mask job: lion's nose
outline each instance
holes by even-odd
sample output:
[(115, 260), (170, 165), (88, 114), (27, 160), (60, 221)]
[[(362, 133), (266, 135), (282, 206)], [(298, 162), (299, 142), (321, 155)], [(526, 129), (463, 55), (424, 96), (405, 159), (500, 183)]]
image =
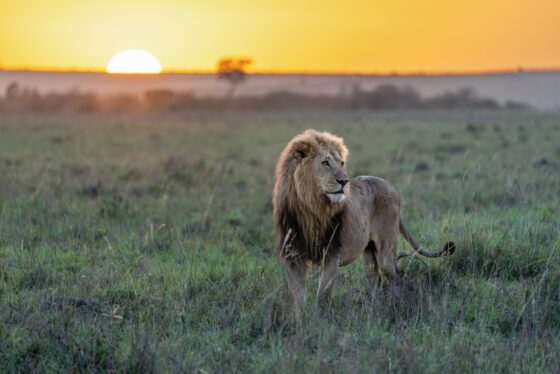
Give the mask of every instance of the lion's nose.
[(345, 179), (337, 179), (337, 182), (343, 187), (348, 183), (348, 179), (344, 178)]

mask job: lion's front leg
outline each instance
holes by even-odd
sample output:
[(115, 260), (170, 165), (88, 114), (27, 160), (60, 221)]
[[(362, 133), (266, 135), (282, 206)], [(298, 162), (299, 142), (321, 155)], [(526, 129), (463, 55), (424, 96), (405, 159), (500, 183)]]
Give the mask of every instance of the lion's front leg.
[(326, 259), (321, 266), (321, 272), (320, 276), (318, 289), (317, 294), (317, 302), (321, 307), (325, 305), (329, 300), (331, 295), (334, 282), (338, 271), (339, 263), (339, 257), (337, 256), (333, 258)]
[(305, 301), (305, 288), (307, 268), (307, 264), (302, 261), (297, 261), (285, 260), (285, 267), (288, 281), (294, 300), (296, 315), (300, 318), (303, 305)]

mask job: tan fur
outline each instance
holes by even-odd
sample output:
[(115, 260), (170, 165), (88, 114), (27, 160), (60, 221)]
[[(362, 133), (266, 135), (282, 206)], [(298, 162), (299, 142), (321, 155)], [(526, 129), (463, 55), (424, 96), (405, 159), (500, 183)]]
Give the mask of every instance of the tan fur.
[(282, 152), (277, 163), (273, 196), (273, 205), (276, 234), (276, 254), (286, 263), (289, 280), (297, 303), (301, 303), (304, 297), (306, 264), (311, 263), (321, 265), (322, 273), (319, 288), (320, 298), (329, 292), (336, 273), (336, 268), (351, 263), (362, 255), (366, 276), (374, 287), (381, 278), (393, 279), (398, 277), (396, 248), (399, 232), (422, 255), (437, 257), (452, 253), (455, 247), (453, 243), (449, 242), (441, 253), (433, 254), (419, 247), (406, 229), (400, 217), (399, 195), (389, 182), (377, 177), (358, 177), (348, 181), (345, 166), (348, 151), (341, 138), (326, 132), (307, 130), (290, 141)]

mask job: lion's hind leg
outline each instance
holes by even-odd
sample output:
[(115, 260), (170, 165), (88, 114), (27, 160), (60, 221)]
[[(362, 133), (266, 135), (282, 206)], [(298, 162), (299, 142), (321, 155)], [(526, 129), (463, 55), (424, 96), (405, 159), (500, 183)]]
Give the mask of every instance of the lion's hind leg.
[(375, 256), (376, 262), (379, 268), (383, 285), (392, 295), (398, 297), (400, 294), (400, 273), (398, 269), (397, 256), (397, 234), (393, 235), (392, 231), (386, 231), (387, 234), (379, 237), (374, 240), (376, 249)]
[(376, 249), (374, 241), (370, 241), (367, 246), (362, 256), (364, 273), (367, 281), (370, 287), (370, 291), (376, 292), (380, 282), (379, 272), (379, 268), (377, 264), (376, 255)]

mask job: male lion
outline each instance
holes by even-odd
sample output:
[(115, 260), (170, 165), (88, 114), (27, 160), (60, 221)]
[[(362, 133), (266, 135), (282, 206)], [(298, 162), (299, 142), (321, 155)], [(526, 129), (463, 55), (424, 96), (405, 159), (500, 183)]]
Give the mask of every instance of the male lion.
[(399, 195), (390, 183), (380, 178), (371, 176), (362, 176), (349, 180), (345, 170), (345, 163), (348, 153), (342, 139), (327, 132), (308, 130), (291, 140), (282, 152), (277, 163), (273, 196), (273, 206), (276, 235), (276, 253), (285, 263), (289, 282), (298, 310), (305, 297), (305, 278), (308, 265), (320, 265), (321, 272), (317, 296), (320, 303), (329, 296), (338, 267), (348, 265), (362, 255), (365, 274), (370, 285), (375, 288), (382, 279), (393, 280), (398, 279), (397, 256), (397, 240), (400, 232), (412, 247), (422, 255), (433, 258), (451, 254), (455, 249), (454, 242), (447, 242), (440, 253), (428, 252), (417, 244), (407, 230), (400, 216)]

